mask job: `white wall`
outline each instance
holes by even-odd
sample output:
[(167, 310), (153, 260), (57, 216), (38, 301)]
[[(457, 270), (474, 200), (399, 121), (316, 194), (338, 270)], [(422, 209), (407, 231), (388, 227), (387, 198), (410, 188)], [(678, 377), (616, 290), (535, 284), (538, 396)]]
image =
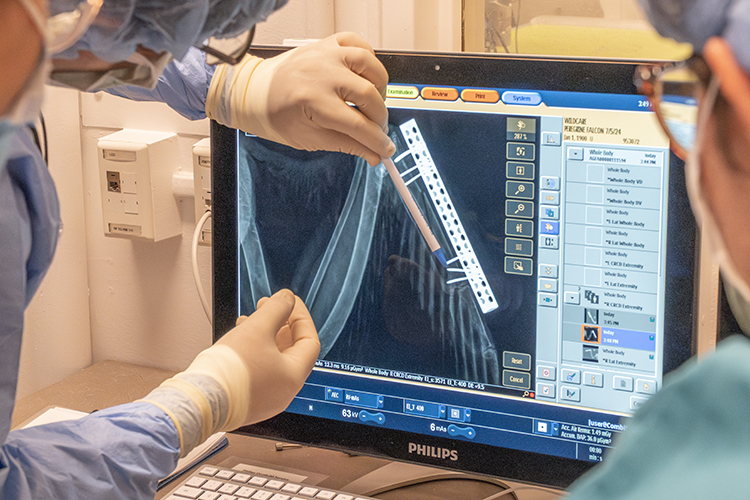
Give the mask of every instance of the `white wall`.
[[(195, 220), (193, 198), (174, 201), (180, 205), (183, 234), (157, 243), (104, 236), (103, 229), (97, 150), (97, 139), (123, 128), (178, 133), (178, 161), (182, 170), (192, 173), (192, 145), (209, 134), (208, 120), (192, 122), (183, 118), (161, 103), (138, 103), (101, 93), (81, 95), (81, 105), (83, 181), (85, 189), (86, 225), (91, 317), (91, 333), (93, 362), (112, 359), (178, 370), (186, 367), (195, 355), (211, 344), (211, 329), (199, 301), (192, 277), (190, 253)], [(199, 269), (210, 292), (210, 249), (199, 246)]]
[[(179, 160), (183, 169), (192, 173), (191, 145), (209, 134), (208, 121), (189, 122), (161, 103), (136, 103), (104, 94), (83, 94), (54, 88), (45, 105), (50, 138), (51, 169), (59, 190), (64, 230), (52, 268), (27, 312), (19, 387), (19, 397), (38, 390), (94, 362), (112, 359), (177, 370), (185, 368), (198, 352), (211, 344), (211, 330), (195, 291), (190, 264), (190, 245), (195, 223), (192, 199), (179, 200), (183, 235), (157, 243), (104, 237), (97, 157), (97, 139), (123, 128), (172, 132), (178, 134)], [(256, 43), (280, 44), (286, 39), (323, 38), (337, 31), (349, 30), (358, 32), (375, 47), (446, 50), (455, 47), (460, 28), (460, 0), (293, 0), (257, 28)], [(206, 290), (210, 291), (210, 250), (206, 247), (199, 247), (199, 266)], [(417, 16), (420, 9), (431, 13)]]
[(53, 264), (25, 313), (25, 330), (21, 356), (21, 366), (17, 393), (19, 397), (26, 396), (91, 364), (91, 338), (89, 322), (88, 279), (83, 181), (81, 167), (81, 159), (78, 91), (47, 87), (43, 112), (46, 119), (49, 148), (49, 168), (57, 187), (61, 208), (61, 217), (64, 222)]

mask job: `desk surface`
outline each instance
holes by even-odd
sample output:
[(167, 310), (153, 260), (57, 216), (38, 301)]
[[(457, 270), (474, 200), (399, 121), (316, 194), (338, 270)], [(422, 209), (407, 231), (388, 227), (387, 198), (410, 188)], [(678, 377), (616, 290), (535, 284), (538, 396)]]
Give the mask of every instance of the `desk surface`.
[[(452, 472), (430, 467), (395, 462), (386, 459), (312, 447), (285, 447), (279, 452), (276, 440), (229, 433), (229, 446), (203, 462), (230, 467), (243, 463), (316, 478), (316, 482), (323, 487), (365, 494), (372, 485), (404, 476), (414, 475), (439, 479), (417, 486), (404, 488), (377, 495), (384, 500), (453, 499), (483, 499), (501, 490), (489, 481), (498, 481), (480, 476), (458, 475)], [(17, 401), (14, 411), (12, 423), (13, 428), (20, 426), (51, 406), (59, 406), (87, 412), (129, 402), (144, 396), (175, 372), (112, 361), (103, 361), (83, 370), (59, 382)], [(559, 493), (527, 490), (517, 494), (520, 500), (550, 500), (557, 497)], [(171, 489), (182, 481), (184, 476), (157, 492), (156, 499), (163, 499)]]
[(143, 397), (165, 380), (175, 374), (175, 372), (156, 368), (145, 367), (118, 361), (105, 361), (95, 364), (39, 391), (16, 401), (11, 424), (12, 429), (18, 427), (51, 406), (59, 406), (76, 410), (87, 412), (130, 402)]

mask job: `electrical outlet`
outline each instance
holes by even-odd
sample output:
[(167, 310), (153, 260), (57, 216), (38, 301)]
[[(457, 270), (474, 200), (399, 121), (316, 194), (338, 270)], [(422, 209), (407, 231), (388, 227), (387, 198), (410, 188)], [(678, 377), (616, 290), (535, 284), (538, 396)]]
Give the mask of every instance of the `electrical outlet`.
[[(197, 225), (205, 212), (211, 210), (211, 171), (210, 142), (210, 138), (205, 138), (197, 142), (193, 147), (193, 169), (195, 212), (195, 217)], [(199, 244), (204, 245), (211, 245), (211, 228), (212, 230), (211, 218), (202, 227), (199, 239)]]
[(158, 241), (182, 234), (179, 208), (172, 193), (172, 177), (177, 168), (178, 149), (176, 135), (171, 133), (130, 130), (123, 130), (101, 138), (98, 142), (98, 151), (104, 232), (106, 236), (133, 238)]

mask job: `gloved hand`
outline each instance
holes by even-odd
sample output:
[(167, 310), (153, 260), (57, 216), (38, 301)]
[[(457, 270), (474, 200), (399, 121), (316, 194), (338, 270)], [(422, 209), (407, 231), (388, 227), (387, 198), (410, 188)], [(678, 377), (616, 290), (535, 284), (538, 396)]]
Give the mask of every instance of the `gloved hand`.
[[(236, 66), (224, 65), (218, 66), (211, 82), (206, 103), (206, 115), (222, 124), (299, 149), (341, 151), (362, 157), (372, 165), (379, 165), (381, 156), (390, 157), (396, 150), (388, 135), (388, 113), (383, 101), (388, 78), (386, 70), (376, 58), (372, 49), (362, 38), (353, 33), (340, 33), (309, 45), (296, 48), (278, 56), (266, 60), (248, 55)], [(356, 104), (357, 110), (346, 103)]]
[(288, 290), (282, 290), (270, 297), (259, 300), (257, 311), (217, 341), (217, 345), (227, 345), (236, 351), (243, 360), (250, 374), (250, 392), (251, 398), (244, 423), (248, 424), (264, 420), (284, 410), (299, 391), (314, 365), (320, 350), (320, 345), (314, 323), (303, 301)]
[(319, 353), (320, 347), (315, 327), (304, 303), (289, 290), (283, 290), (260, 302), (257, 311), (229, 332), (212, 346), (199, 354), (187, 370), (166, 381), (143, 399), (165, 410), (172, 419), (178, 431), (182, 456), (218, 430), (229, 430), (266, 419), (284, 410), (300, 389), (312, 369)]

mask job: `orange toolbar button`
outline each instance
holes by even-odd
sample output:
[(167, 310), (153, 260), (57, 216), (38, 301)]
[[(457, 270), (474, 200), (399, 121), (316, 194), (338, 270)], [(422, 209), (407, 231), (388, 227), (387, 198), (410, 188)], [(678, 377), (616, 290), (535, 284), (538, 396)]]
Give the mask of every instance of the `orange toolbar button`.
[(464, 89), (461, 93), (461, 100), (468, 102), (495, 103), (499, 101), (500, 97), (499, 93), (494, 90), (486, 90), (468, 89)]
[(421, 92), (422, 98), (430, 100), (435, 100), (454, 101), (458, 99), (458, 92), (455, 88), (432, 87), (424, 87)]

